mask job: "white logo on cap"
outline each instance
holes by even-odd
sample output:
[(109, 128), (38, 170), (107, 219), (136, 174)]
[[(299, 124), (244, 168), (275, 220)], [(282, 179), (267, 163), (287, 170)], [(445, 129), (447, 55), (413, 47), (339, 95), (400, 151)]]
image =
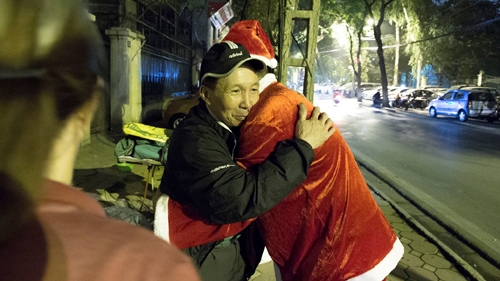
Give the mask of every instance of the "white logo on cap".
[(223, 43), (226, 43), (229, 47), (231, 49), (238, 49), (238, 45), (235, 43), (231, 41), (223, 41)]
[(229, 54), (229, 58), (233, 58), (238, 56), (242, 56), (243, 54), (241, 50), (240, 52), (234, 53), (230, 55)]

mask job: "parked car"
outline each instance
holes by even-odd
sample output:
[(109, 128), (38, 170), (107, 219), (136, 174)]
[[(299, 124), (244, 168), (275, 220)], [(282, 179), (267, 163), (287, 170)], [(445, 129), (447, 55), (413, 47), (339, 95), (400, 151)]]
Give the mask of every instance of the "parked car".
[(166, 128), (175, 129), (179, 123), (189, 112), (191, 108), (198, 104), (199, 96), (198, 94), (194, 95), (190, 95), (184, 98), (173, 99), (169, 101), (165, 107), (162, 113), (162, 118), (164, 123), (168, 127)]
[(453, 85), (449, 88), (448, 89), (448, 90), (452, 90), (463, 89), (461, 88), (472, 86), (468, 84), (456, 84), (458, 85)]
[(314, 90), (315, 94), (319, 94), (328, 95), (333, 91), (334, 87), (334, 85), (330, 83), (324, 83), (320, 84), (314, 84)]
[(400, 87), (399, 87), (388, 96), (390, 106), (394, 108), (394, 107), (399, 108), (403, 108), (407, 109), (408, 107), (408, 99), (412, 97), (411, 93), (416, 90), (414, 88)]
[[(382, 95), (382, 86), (379, 85), (370, 89), (368, 89), (362, 92), (363, 99), (373, 100), (372, 99), (374, 94), (377, 94), (375, 93), (380, 92)], [(390, 91), (390, 87), (388, 87), (388, 91)]]
[(440, 86), (435, 86), (429, 85), (431, 86), (427, 85), (429, 86), (424, 86), (418, 89), (421, 89), (428, 90), (436, 92), (441, 91), (446, 91), (450, 89)]
[[(361, 94), (364, 99), (363, 93), (366, 91), (374, 89), (378, 87), (380, 87), (380, 83), (367, 82), (363, 82), (360, 84)], [(353, 95), (354, 97), (354, 94)]]
[[(357, 86), (356, 82), (354, 85), (354, 90), (353, 88), (353, 84), (352, 82), (348, 82), (334, 89), (334, 94), (337, 92), (341, 92), (341, 93), (344, 97), (349, 98), (355, 97), (355, 89)], [(380, 86), (380, 83), (365, 82), (361, 82), (360, 87), (362, 95), (365, 91), (373, 89)], [(370, 98), (371, 100), (371, 95)]]
[(490, 87), (474, 86), (467, 86), (460, 89), (467, 90), (477, 90), (484, 91), (492, 93), (495, 97), (499, 95), (498, 91), (494, 88)]
[(496, 89), (491, 87), (475, 86), (467, 86), (469, 87), (465, 87), (462, 89), (469, 90), (481, 90), (486, 91), (492, 93), (495, 99), (496, 103), (496, 110), (495, 112), (492, 116), (492, 118), (496, 120), (500, 120), (500, 94)]
[(424, 110), (432, 100), (438, 98), (438, 94), (432, 91), (428, 90), (420, 89), (418, 89), (413, 91), (411, 95), (412, 99), (409, 101), (409, 105), (413, 107), (414, 108), (419, 108), (422, 110)]
[(389, 87), (388, 91), (388, 95), (389, 103), (391, 107), (400, 107), (402, 100), (407, 98), (415, 89), (414, 88), (404, 87)]
[[(372, 96), (378, 92), (380, 92), (382, 95), (382, 88), (383, 87), (379, 86), (369, 90), (363, 91), (363, 99), (368, 99), (370, 100), (374, 97)], [(388, 86), (387, 88), (388, 92), (388, 96), (389, 100), (390, 101), (394, 100), (397, 93), (398, 92), (402, 90), (404, 88), (400, 87)]]
[(429, 116), (434, 117), (441, 115), (456, 116), (461, 122), (465, 122), (470, 117), (485, 119), (489, 122), (493, 122), (494, 120), (493, 115), (495, 111), (496, 101), (492, 93), (482, 90), (467, 90), (463, 89), (449, 91), (441, 97), (430, 102), (429, 107)]

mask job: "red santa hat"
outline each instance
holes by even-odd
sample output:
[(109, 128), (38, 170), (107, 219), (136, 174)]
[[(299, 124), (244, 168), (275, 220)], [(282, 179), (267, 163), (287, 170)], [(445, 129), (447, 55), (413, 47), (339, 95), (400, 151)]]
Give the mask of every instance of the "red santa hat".
[(264, 31), (259, 21), (257, 20), (243, 20), (234, 24), (230, 29), (228, 33), (224, 38), (223, 41), (232, 41), (243, 45), (247, 49), (251, 56), (262, 61), (271, 68), (276, 68), (278, 63), (277, 62), (272, 44), (270, 40)]

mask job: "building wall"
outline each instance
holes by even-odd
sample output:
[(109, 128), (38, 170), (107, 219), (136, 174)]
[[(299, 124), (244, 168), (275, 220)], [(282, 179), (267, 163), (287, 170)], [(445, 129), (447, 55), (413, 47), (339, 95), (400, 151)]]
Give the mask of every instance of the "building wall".
[(143, 123), (151, 123), (157, 120), (161, 119), (161, 112), (164, 106), (169, 99), (187, 95), (192, 88), (191, 73), (191, 65), (189, 62), (171, 59), (143, 50), (141, 62), (142, 77), (143, 109)]
[[(111, 49), (110, 37), (105, 32), (114, 27), (125, 28), (136, 34), (144, 37), (140, 50), (140, 74), (134, 76), (132, 72), (116, 69), (128, 74), (117, 83), (113, 82), (108, 78), (108, 85), (115, 87), (126, 87), (134, 84), (124, 80), (129, 79), (137, 79), (140, 86), (138, 96), (140, 96), (142, 105), (141, 122), (156, 118), (161, 118), (161, 112), (165, 99), (185, 94), (191, 90), (196, 79), (193, 79), (193, 71), (195, 63), (193, 59), (201, 57), (197, 52), (203, 53), (203, 49), (198, 46), (202, 43), (193, 39), (193, 23), (194, 19), (193, 14), (187, 7), (187, 2), (179, 0), (164, 1), (161, 5), (152, 6), (151, 1), (137, 0), (87, 0), (89, 11), (96, 16), (96, 23), (101, 31), (106, 45)], [(116, 122), (112, 121), (114, 101), (123, 99), (124, 108), (133, 97), (124, 98), (116, 95), (116, 89), (110, 89), (103, 99), (103, 106), (94, 122), (95, 126), (93, 132), (100, 130), (104, 127), (110, 128), (116, 126)], [(200, 16), (204, 12), (199, 12)]]

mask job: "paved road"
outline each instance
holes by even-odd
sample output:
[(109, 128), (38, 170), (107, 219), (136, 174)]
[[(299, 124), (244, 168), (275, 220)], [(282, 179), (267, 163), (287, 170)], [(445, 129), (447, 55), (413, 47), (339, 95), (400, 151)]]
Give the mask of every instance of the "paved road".
[(353, 100), (343, 100), (339, 105), (335, 105), (328, 99), (316, 99), (315, 103), (328, 113), (344, 136), (355, 154), (369, 162), (377, 170), (391, 179), (411, 197), (430, 212), (483, 250), (496, 261), (500, 261), (500, 221), (498, 217), (500, 209), (500, 193), (498, 189), (500, 182), (500, 146), (498, 142), (500, 135), (500, 123), (492, 124), (472, 120), (466, 123), (461, 123), (452, 118), (431, 118), (423, 111), (408, 113), (397, 110), (381, 110), (359, 105)]

